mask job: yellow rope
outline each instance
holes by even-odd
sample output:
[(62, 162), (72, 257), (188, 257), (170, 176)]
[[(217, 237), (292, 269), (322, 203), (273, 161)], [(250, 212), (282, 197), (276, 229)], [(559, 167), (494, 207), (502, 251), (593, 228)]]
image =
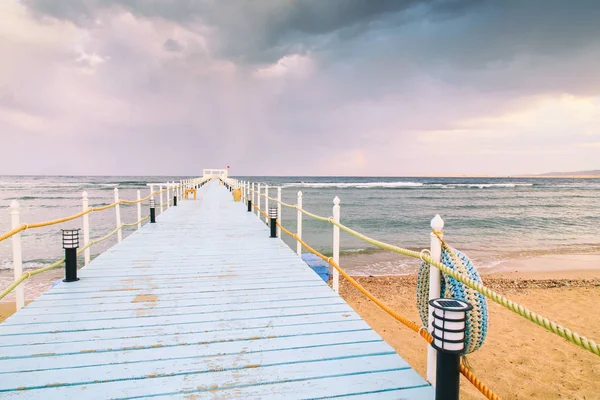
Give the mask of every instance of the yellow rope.
[(0, 235), (0, 242), (11, 237), (20, 232), (25, 230), (28, 227), (27, 224), (22, 224), (22, 225), (10, 231), (9, 231), (2, 235)]
[(93, 211), (93, 209), (88, 209), (88, 210), (66, 217), (58, 219), (37, 223), (27, 224), (28, 229), (44, 227), (54, 225), (65, 222), (73, 220), (85, 215)]
[[(131, 205), (143, 202), (149, 199), (153, 196), (166, 192), (166, 188), (161, 191), (154, 192), (144, 198), (137, 200), (125, 200), (123, 199), (105, 206), (89, 207), (88, 210), (80, 212), (76, 214), (62, 218), (39, 223), (23, 224), (17, 228), (0, 235), (0, 242), (7, 239), (24, 230), (29, 229), (45, 227), (70, 221), (81, 217), (89, 213), (101, 211), (109, 209), (121, 204)], [(177, 188), (181, 186), (172, 187)]]

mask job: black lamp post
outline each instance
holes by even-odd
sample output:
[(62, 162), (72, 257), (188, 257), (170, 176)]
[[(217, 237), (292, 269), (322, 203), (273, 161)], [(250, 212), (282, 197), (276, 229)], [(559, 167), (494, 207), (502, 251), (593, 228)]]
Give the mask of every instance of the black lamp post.
[(156, 218), (155, 201), (152, 197), (149, 201), (150, 213), (150, 223), (156, 223)]
[(77, 276), (77, 250), (79, 247), (79, 233), (80, 229), (62, 229), (62, 240), (63, 248), (65, 251), (65, 278), (62, 282), (72, 282), (80, 280)]
[(433, 330), (431, 333), (434, 339), (432, 346), (437, 350), (436, 361), (436, 400), (459, 400), (460, 373), (460, 356), (465, 347), (465, 334), (466, 328), (467, 312), (473, 308), (470, 304), (464, 301), (455, 299), (440, 299), (431, 299), (429, 303), (433, 308)]
[(269, 225), (270, 227), (270, 238), (277, 238), (277, 227), (276, 223), (277, 217), (277, 208), (275, 207), (270, 207), (268, 213), (270, 221)]

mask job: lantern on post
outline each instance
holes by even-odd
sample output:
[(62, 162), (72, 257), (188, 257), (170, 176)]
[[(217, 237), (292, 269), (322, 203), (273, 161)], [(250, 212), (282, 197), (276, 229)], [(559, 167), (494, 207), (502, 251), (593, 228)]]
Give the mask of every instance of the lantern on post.
[(156, 223), (156, 216), (155, 201), (152, 197), (149, 201), (150, 213), (150, 223)]
[(62, 244), (65, 251), (65, 278), (62, 282), (71, 282), (78, 281), (77, 272), (77, 250), (79, 247), (79, 233), (80, 229), (62, 229)]
[(441, 298), (428, 301), (433, 310), (433, 321), (431, 334), (434, 339), (431, 346), (437, 351), (436, 360), (436, 399), (459, 400), (460, 373), (460, 357), (465, 347), (465, 336), (467, 316), (467, 312), (473, 308), (472, 305), (464, 301), (456, 299), (446, 299)]
[(278, 215), (276, 207), (270, 207), (268, 213), (270, 221), (269, 223), (270, 229), (270, 238), (277, 238), (277, 223), (276, 225), (277, 219), (277, 215)]

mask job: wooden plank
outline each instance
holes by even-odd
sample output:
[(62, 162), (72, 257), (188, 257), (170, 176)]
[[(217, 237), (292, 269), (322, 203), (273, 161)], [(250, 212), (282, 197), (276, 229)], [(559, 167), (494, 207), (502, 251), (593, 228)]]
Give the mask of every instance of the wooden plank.
[(293, 315), (303, 315), (329, 311), (351, 313), (352, 309), (345, 304), (327, 306), (327, 310), (319, 306), (313, 307), (303, 307), (291, 309), (256, 310), (251, 313), (243, 312), (231, 312), (221, 318), (218, 314), (204, 314), (196, 313), (171, 316), (129, 318), (125, 319), (108, 319), (62, 323), (21, 324), (17, 325), (3, 324), (0, 334), (0, 338), (6, 335), (33, 334), (43, 332), (91, 331), (130, 327), (149, 327), (168, 324), (182, 324), (201, 321), (218, 323), (223, 321), (244, 320), (260, 318), (278, 318)]
[[(263, 299), (272, 299), (275, 301), (285, 295), (305, 295), (311, 297), (326, 297), (331, 296), (333, 292), (326, 290), (320, 285), (316, 285), (312, 287), (289, 288), (283, 292), (279, 288), (265, 289), (258, 292), (240, 291), (221, 293), (221, 298), (225, 298), (234, 302), (242, 302), (254, 299), (258, 300)], [(93, 296), (88, 298), (78, 299), (76, 303), (67, 298), (58, 299), (51, 297), (41, 297), (23, 308), (23, 310), (40, 309), (50, 307), (56, 310), (58, 306), (62, 306), (64, 310), (74, 307), (89, 305), (120, 304), (129, 303), (135, 299), (136, 295), (131, 293), (122, 296), (107, 298), (100, 296)], [(167, 296), (157, 298), (157, 302), (169, 301), (192, 300), (192, 299), (209, 303), (213, 301), (217, 298), (212, 292), (204, 293), (199, 293), (196, 291), (182, 292), (180, 291)]]
[[(273, 352), (262, 349), (259, 353), (250, 346), (242, 352), (224, 355), (220, 354), (207, 356), (196, 355), (178, 358), (175, 362), (172, 358), (148, 359), (143, 362), (138, 362), (134, 366), (130, 364), (98, 363), (88, 368), (80, 368), (50, 369), (33, 372), (19, 372), (11, 373), (10, 380), (0, 380), (0, 393), (25, 387), (44, 387), (59, 382), (63, 385), (80, 385), (98, 381), (108, 382), (129, 379), (146, 379), (146, 377), (191, 374), (199, 374), (211, 372), (217, 369), (225, 371), (260, 365), (266, 366), (270, 365), (313, 362), (322, 360), (345, 359), (361, 358), (375, 356), (395, 354), (382, 342), (366, 342), (336, 346), (307, 347), (310, 342), (305, 338), (303, 347), (296, 349), (277, 349)], [(172, 366), (176, 363), (176, 372)], [(402, 367), (409, 367), (406, 363)]]
[(182, 324), (165, 324), (156, 326), (142, 327), (137, 326), (115, 329), (88, 331), (44, 332), (43, 333), (2, 336), (0, 348), (26, 345), (30, 346), (41, 344), (98, 341), (130, 337), (152, 337), (183, 334), (201, 331), (215, 331), (238, 330), (287, 326), (295, 327), (319, 324), (326, 324), (347, 323), (351, 321), (362, 321), (358, 315), (354, 313), (327, 312), (323, 313), (296, 315), (281, 317), (274, 319), (270, 317), (242, 320), (220, 321), (217, 325), (213, 321), (201, 322), (193, 322)]
[(31, 390), (18, 390), (7, 393), (15, 398), (40, 398), (69, 399), (84, 394), (87, 400), (113, 398), (131, 398), (162, 394), (167, 395), (186, 390), (192, 390), (200, 392), (230, 388), (253, 386), (264, 391), (263, 385), (289, 381), (306, 381), (328, 376), (358, 375), (383, 371), (398, 371), (397, 379), (399, 384), (413, 384), (414, 372), (406, 368), (405, 364), (396, 354), (385, 354), (376, 356), (360, 357), (353, 359), (337, 359), (295, 363), (287, 362), (268, 364), (240, 364), (239, 369), (223, 370), (219, 362), (212, 364), (212, 369), (203, 373), (187, 372), (175, 372), (167, 376), (146, 376), (140, 379), (113, 381), (104, 383), (86, 382), (82, 385), (66, 386), (58, 386), (63, 382), (59, 380), (48, 387)]
[[(21, 314), (11, 320), (8, 326), (21, 325), (66, 323), (71, 324), (78, 322), (129, 319), (139, 319), (151, 317), (172, 316), (217, 314), (226, 318), (232, 315), (237, 315), (241, 312), (245, 314), (250, 311), (278, 310), (289, 309), (302, 309), (306, 307), (321, 308), (327, 311), (329, 306), (347, 306), (341, 299), (329, 298), (323, 300), (307, 299), (284, 303), (280, 302), (236, 304), (199, 305), (183, 307), (152, 308), (153, 301), (150, 294), (142, 298), (141, 303), (126, 310), (109, 309), (104, 312), (90, 313), (63, 313), (50, 315), (42, 314), (35, 315)], [(149, 303), (151, 307), (143, 307)]]
[(20, 316), (27, 315), (31, 316), (36, 315), (52, 315), (71, 314), (94, 313), (109, 313), (120, 310), (131, 310), (131, 303), (135, 302), (139, 304), (137, 310), (144, 309), (150, 309), (154, 310), (172, 308), (183, 308), (201, 306), (211, 306), (237, 304), (243, 304), (247, 305), (251, 304), (272, 303), (286, 305), (290, 302), (296, 301), (313, 299), (317, 304), (328, 300), (339, 299), (334, 294), (326, 295), (311, 295), (304, 292), (300, 293), (285, 293), (279, 292), (274, 296), (241, 297), (237, 296), (218, 298), (200, 299), (191, 296), (187, 299), (153, 298), (132, 299), (131, 301), (124, 301), (104, 303), (78, 304), (70, 306), (69, 310), (57, 310), (57, 308), (52, 306), (27, 308), (20, 312)]

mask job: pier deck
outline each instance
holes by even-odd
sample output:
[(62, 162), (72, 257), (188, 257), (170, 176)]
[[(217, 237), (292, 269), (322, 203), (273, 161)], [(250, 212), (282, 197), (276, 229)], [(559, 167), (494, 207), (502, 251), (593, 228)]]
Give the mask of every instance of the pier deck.
[(268, 238), (268, 228), (239, 203), (234, 203), (229, 192), (213, 180), (199, 191), (197, 200), (182, 201), (158, 217), (157, 224), (149, 224), (97, 258), (79, 272), (81, 281), (57, 285), (0, 325), (0, 398), (33, 399), (87, 399), (166, 397), (188, 399), (309, 399), (313, 398), (386, 399), (433, 399), (433, 388), (403, 360), (281, 240)]

